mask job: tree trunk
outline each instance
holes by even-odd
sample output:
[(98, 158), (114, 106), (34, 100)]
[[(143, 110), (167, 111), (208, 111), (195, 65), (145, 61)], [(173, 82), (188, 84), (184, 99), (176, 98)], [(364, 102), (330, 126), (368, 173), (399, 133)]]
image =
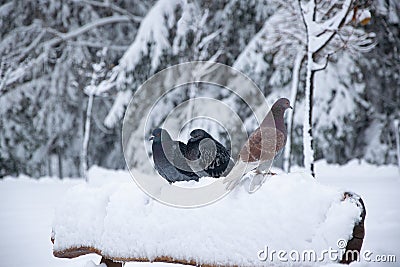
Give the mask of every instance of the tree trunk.
[(62, 160), (61, 149), (59, 148), (57, 149), (58, 163), (58, 174), (59, 178), (61, 178), (62, 180), (63, 176), (62, 165)]
[(187, 126), (189, 131), (191, 130), (194, 116), (195, 111), (195, 107), (196, 91), (197, 91), (196, 84), (193, 83), (189, 85), (188, 92), (188, 96), (189, 100), (187, 109), (186, 120), (188, 123), (188, 125)]
[(309, 94), (310, 101), (309, 99), (310, 104), (309, 113), (309, 123), (308, 121), (310, 128), (309, 126), (310, 145), (311, 149), (310, 162), (310, 170), (311, 174), (315, 179), (314, 160), (314, 148), (313, 129), (313, 103), (314, 85), (314, 81), (315, 71), (313, 71), (311, 72), (310, 96)]
[(85, 125), (83, 142), (82, 149), (82, 154), (81, 158), (82, 162), (81, 161), (82, 171), (83, 175), (86, 181), (88, 180), (87, 174), (88, 166), (88, 156), (87, 154), (90, 135), (91, 114), (92, 111), (93, 101), (94, 96), (95, 95), (91, 94), (89, 96), (86, 113)]
[(313, 136), (312, 131), (312, 112), (313, 102), (314, 78), (315, 70), (313, 70), (313, 54), (310, 50), (307, 53), (307, 72), (305, 94), (305, 108), (303, 128), (303, 142), (304, 164), (306, 171), (309, 171), (312, 176), (315, 177), (314, 166)]
[(52, 167), (51, 154), (47, 154), (47, 175), (50, 177), (54, 176), (53, 175), (52, 171)]
[(394, 122), (394, 132), (396, 139), (396, 145), (398, 165), (399, 173), (400, 171), (400, 130), (399, 132), (400, 123), (398, 119), (395, 119)]
[(292, 136), (293, 128), (293, 122), (294, 114), (296, 106), (296, 100), (298, 89), (301, 67), (304, 57), (304, 52), (298, 53), (294, 63), (293, 70), (293, 77), (292, 81), (290, 101), (293, 108), (292, 112), (289, 112), (287, 116), (287, 134), (288, 132), (287, 142), (285, 146), (283, 162), (283, 165), (285, 172), (290, 173), (291, 161), (290, 155), (291, 153)]

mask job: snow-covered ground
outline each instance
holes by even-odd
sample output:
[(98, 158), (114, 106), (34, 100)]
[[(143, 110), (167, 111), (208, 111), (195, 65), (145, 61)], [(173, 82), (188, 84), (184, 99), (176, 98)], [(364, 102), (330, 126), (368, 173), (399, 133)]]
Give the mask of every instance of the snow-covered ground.
[[(25, 177), (7, 178), (0, 181), (0, 253), (1, 261), (0, 266), (8, 267), (37, 266), (45, 267), (64, 266), (94, 266), (91, 261), (98, 263), (100, 258), (95, 255), (88, 255), (73, 259), (60, 259), (53, 257), (50, 236), (55, 207), (59, 204), (65, 192), (73, 186), (84, 181), (76, 179), (68, 179), (60, 180), (56, 178), (44, 178), (37, 180)], [(362, 249), (371, 251), (376, 255), (395, 254), (400, 263), (400, 208), (398, 204), (400, 189), (400, 176), (396, 167), (392, 166), (377, 167), (364, 163), (353, 161), (344, 166), (329, 165), (320, 160), (316, 166), (317, 178), (321, 183), (338, 187), (356, 192), (362, 196), (367, 206), (366, 231), (366, 238)], [(104, 171), (104, 175), (93, 180), (93, 183), (103, 184), (108, 177), (112, 177), (114, 173), (115, 179), (128, 179), (124, 172)], [(172, 266), (169, 264), (129, 263), (125, 266)], [(355, 263), (354, 266), (375, 266), (377, 263)], [(399, 263), (387, 263), (388, 266), (399, 266)], [(297, 169), (292, 171), (302, 171)], [(101, 173), (97, 169), (96, 173)]]

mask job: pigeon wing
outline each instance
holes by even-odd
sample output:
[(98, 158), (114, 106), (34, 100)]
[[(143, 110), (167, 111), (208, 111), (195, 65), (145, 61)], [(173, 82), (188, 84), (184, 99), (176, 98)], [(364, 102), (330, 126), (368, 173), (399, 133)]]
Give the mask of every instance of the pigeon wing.
[(286, 142), (286, 138), (285, 134), (275, 128), (271, 127), (264, 127), (260, 128), (257, 128), (255, 132), (251, 135), (245, 144), (240, 152), (240, 157), (243, 161), (247, 162), (264, 161), (273, 159), (278, 151), (283, 148)]
[(200, 163), (203, 169), (207, 169), (213, 162), (215, 159), (217, 155), (217, 151), (216, 146), (212, 139), (208, 138), (206, 138), (201, 141), (199, 145), (200, 157)]
[(192, 171), (192, 170), (187, 163), (185, 156), (187, 152), (187, 148), (185, 144), (179, 141), (174, 143), (174, 152), (173, 163), (176, 169), (181, 173), (187, 176), (192, 177), (198, 177), (198, 175)]
[(231, 160), (230, 155), (230, 154), (223, 145), (216, 141), (217, 153), (216, 157), (212, 165), (213, 165), (216, 175), (219, 176), (224, 173), (228, 166)]

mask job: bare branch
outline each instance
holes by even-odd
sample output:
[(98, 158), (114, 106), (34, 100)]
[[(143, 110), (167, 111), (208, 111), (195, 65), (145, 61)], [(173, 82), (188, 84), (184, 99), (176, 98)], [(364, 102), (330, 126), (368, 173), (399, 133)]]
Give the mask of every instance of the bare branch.
[(125, 51), (130, 47), (128, 46), (123, 46), (113, 45), (102, 43), (97, 43), (90, 41), (84, 41), (78, 40), (80, 41), (73, 41), (68, 43), (68, 44), (78, 46), (83, 46), (97, 48), (102, 48), (106, 47), (113, 50), (120, 51)]
[(3, 90), (4, 86), (5, 88), (6, 82), (11, 72), (11, 71), (10, 67), (5, 73), (3, 78), (4, 79), (0, 80), (0, 96), (8, 92), (6, 91), (8, 90)]
[[(392, 30), (390, 28), (387, 24), (385, 19), (381, 19), (382, 22), (385, 27), (386, 30), (388, 34), (389, 39), (392, 43), (396, 43), (397, 40), (396, 36), (398, 35), (393, 34)], [(395, 57), (395, 58), (399, 58), (398, 54), (399, 54), (398, 50), (396, 45), (393, 45), (393, 50)]]
[(293, 3), (292, 2), (292, 1), (279, 0), (275, 0), (275, 2), (279, 4), (283, 7), (285, 8), (289, 8), (293, 13), (294, 11), (295, 13), (296, 9)]
[(142, 18), (143, 17), (137, 16), (122, 8), (116, 5), (110, 1), (106, 1), (102, 2), (91, 0), (74, 0), (75, 3), (80, 4), (86, 4), (100, 7), (109, 8), (118, 13), (129, 17), (129, 19), (133, 22), (141, 22)]
[(61, 36), (64, 34), (55, 29), (50, 27), (47, 27), (45, 28), (46, 32), (53, 34), (56, 36), (57, 36), (61, 38)]
[(334, 10), (336, 5), (337, 5), (337, 1), (327, 1), (329, 5), (325, 12), (321, 14), (322, 19), (324, 17), (329, 17), (330, 15)]
[(304, 39), (304, 37), (300, 34), (297, 33), (299, 32), (295, 32), (292, 30), (286, 28), (279, 31), (282, 31), (280, 32), (286, 34), (292, 37), (298, 41), (302, 44), (305, 44)]
[[(315, 73), (316, 72), (323, 70), (327, 68), (330, 57), (330, 56), (334, 54), (336, 52), (331, 52), (333, 53), (330, 53), (325, 56), (325, 60), (324, 65), (320, 66), (320, 65), (315, 63), (314, 61), (312, 64), (312, 69)], [(318, 67), (315, 66), (319, 65), (318, 66)]]
[(37, 46), (45, 34), (46, 32), (47, 31), (43, 31), (38, 34), (38, 35), (31, 43), (28, 47), (21, 52), (16, 59), (16, 62), (19, 63), (24, 60), (30, 51), (37, 47)]

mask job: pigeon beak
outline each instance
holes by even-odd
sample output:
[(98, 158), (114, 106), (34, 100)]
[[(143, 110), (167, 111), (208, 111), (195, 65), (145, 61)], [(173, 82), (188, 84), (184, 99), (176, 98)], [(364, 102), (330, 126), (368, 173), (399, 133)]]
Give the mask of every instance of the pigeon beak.
[(150, 136), (149, 141), (152, 141), (154, 138), (154, 136)]
[(288, 107), (293, 110), (293, 107), (291, 106)]

